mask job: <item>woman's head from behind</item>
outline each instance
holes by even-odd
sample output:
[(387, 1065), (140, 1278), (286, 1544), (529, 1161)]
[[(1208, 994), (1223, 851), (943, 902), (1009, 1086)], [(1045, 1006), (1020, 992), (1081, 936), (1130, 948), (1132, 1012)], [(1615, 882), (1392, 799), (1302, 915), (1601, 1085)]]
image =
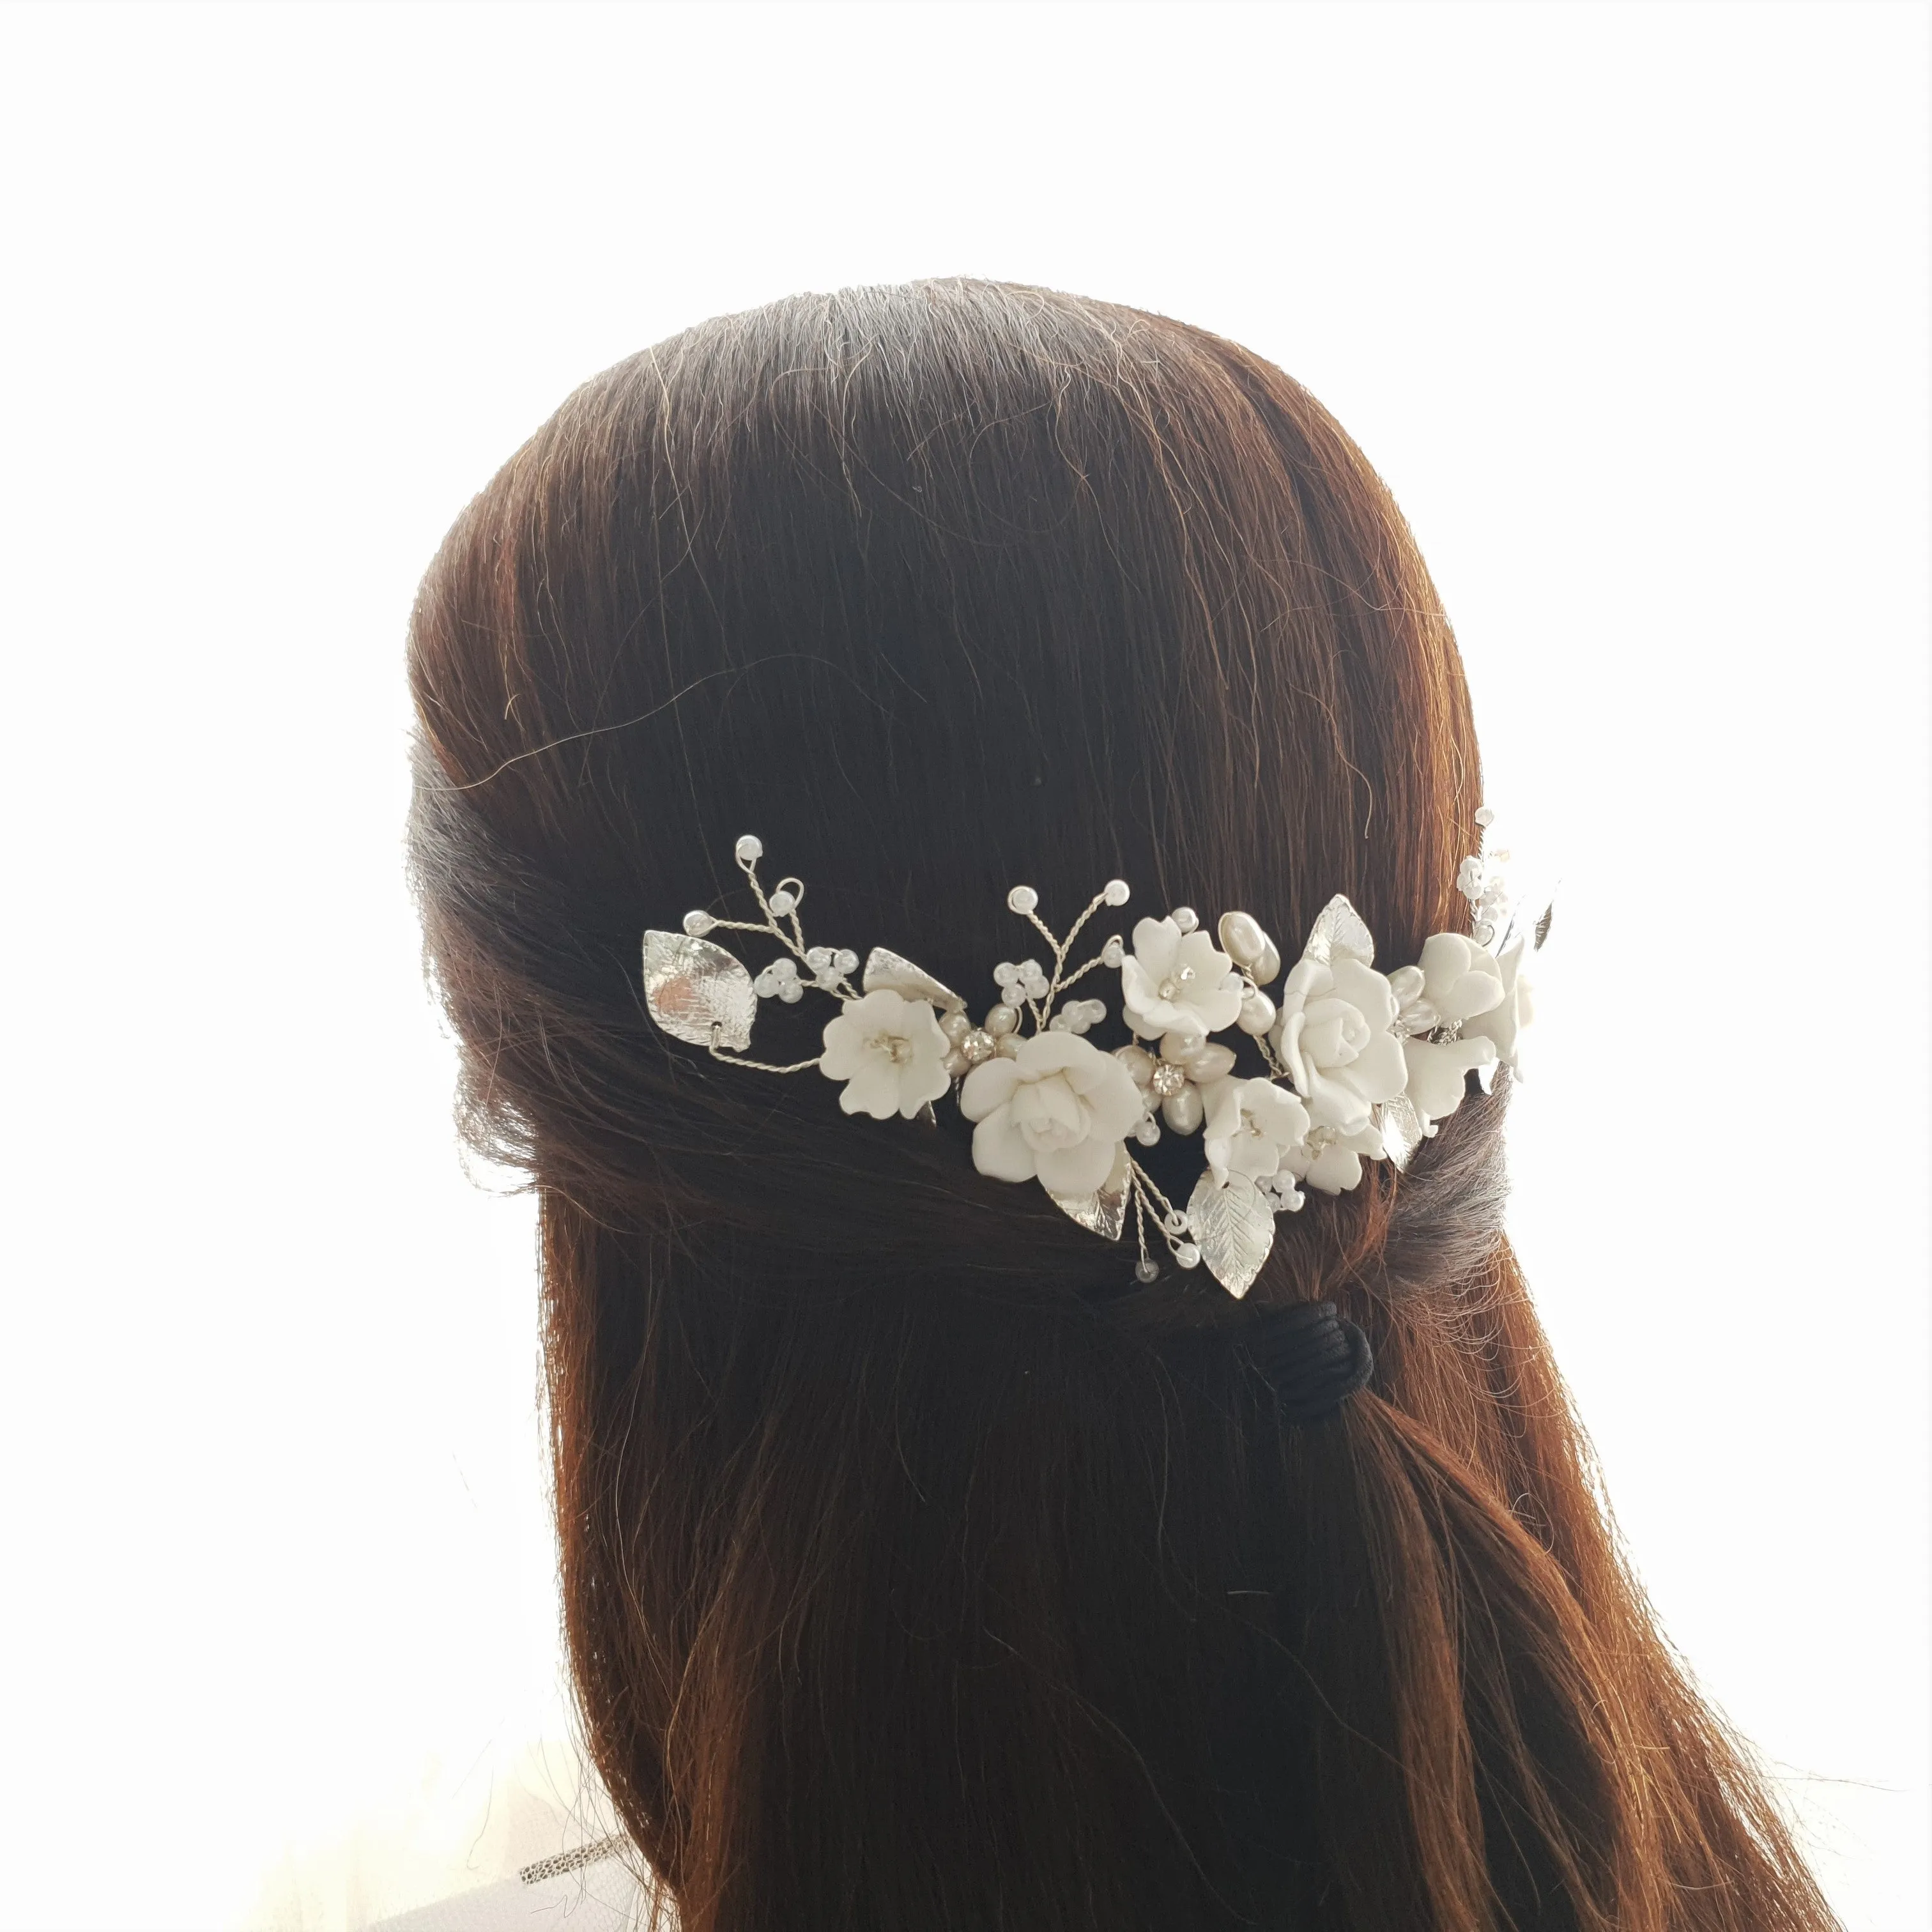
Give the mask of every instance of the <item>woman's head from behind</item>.
[[(530, 1172), (542, 1203), (549, 1378), (570, 1655), (598, 1768), (692, 1931), (772, 1927), (1756, 1927), (1825, 1923), (1755, 1790), (1672, 1670), (1607, 1543), (1558, 1383), (1499, 1230), (1501, 1096), (1472, 1096), (1414, 1162), (1289, 1216), (1245, 1305), (1199, 1274), (1136, 1284), (1131, 1253), (972, 1166), (963, 1127), (845, 1117), (826, 1083), (728, 1069), (666, 1040), (646, 1016), (637, 962), (644, 928), (752, 911), (729, 854), (747, 830), (809, 886), (814, 937), (896, 946), (974, 997), (1012, 942), (1006, 889), (1024, 880), (1060, 926), (1116, 875), (1144, 903), (1246, 908), (1286, 938), (1345, 892), (1393, 962), (1457, 920), (1456, 873), (1480, 797), (1477, 749), (1455, 646), (1400, 515), (1358, 451), (1306, 393), (1256, 356), (1174, 322), (1035, 290), (946, 282), (800, 298), (695, 328), (586, 385), (506, 466), (453, 530), (423, 589), (412, 642), (422, 745), (412, 842), (434, 963), (463, 1043), (471, 1131)], [(1258, 1310), (1333, 1300), (1375, 1343), (1372, 1388), (1312, 1428), (1288, 1424), (1241, 1340)], [(795, 1009), (758, 1046), (788, 1061), (817, 1051), (815, 1024)]]

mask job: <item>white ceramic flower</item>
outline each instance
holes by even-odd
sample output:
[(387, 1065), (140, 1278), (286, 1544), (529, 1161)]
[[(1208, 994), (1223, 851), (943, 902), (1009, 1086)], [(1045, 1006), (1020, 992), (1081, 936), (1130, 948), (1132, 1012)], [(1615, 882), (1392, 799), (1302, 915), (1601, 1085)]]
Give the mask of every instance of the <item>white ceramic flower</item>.
[(962, 1113), (976, 1124), (971, 1148), (975, 1166), (982, 1174), (1012, 1182), (1036, 1178), (1052, 1194), (1078, 1196), (1092, 1192), (1106, 1181), (1126, 1137), (1142, 1120), (1145, 1104), (1130, 1071), (1120, 1061), (1076, 1034), (1048, 1032), (1023, 1040), (1011, 1058), (994, 1058), (972, 1069), (961, 1088)]
[(1362, 1160), (1383, 1158), (1384, 1150), (1382, 1132), (1370, 1124), (1348, 1132), (1318, 1126), (1306, 1140), (1284, 1150), (1280, 1172), (1321, 1191), (1334, 1195), (1355, 1188), (1363, 1178)]
[(1486, 1039), (1494, 1042), (1498, 1063), (1520, 1074), (1520, 1035), (1534, 1018), (1530, 982), (1524, 968), (1529, 946), (1528, 933), (1520, 933), (1504, 949), (1496, 962), (1503, 993), (1498, 1003), (1464, 1024), (1463, 1036)]
[(930, 1004), (880, 987), (847, 1004), (824, 1030), (824, 1051), (818, 1065), (826, 1077), (845, 1082), (839, 1101), (842, 1111), (884, 1120), (896, 1113), (909, 1120), (947, 1090), (951, 1082), (944, 1064), (950, 1046)]
[(1218, 1184), (1225, 1184), (1232, 1172), (1258, 1181), (1277, 1174), (1287, 1151), (1304, 1141), (1312, 1125), (1307, 1110), (1294, 1093), (1273, 1080), (1262, 1078), (1236, 1078), (1231, 1076), (1215, 1080), (1203, 1090), (1205, 1112), (1204, 1142), (1207, 1160)]
[(1420, 976), (1420, 1000), (1438, 1024), (1464, 1022), (1501, 1004), (1505, 993), (1500, 968), (1494, 956), (1462, 934), (1446, 932), (1432, 935), (1424, 942), (1418, 969)]
[(1440, 1043), (1414, 1036), (1402, 1042), (1407, 1070), (1406, 1096), (1425, 1124), (1447, 1117), (1458, 1108), (1466, 1093), (1466, 1074), (1492, 1066), (1497, 1059), (1495, 1043), (1486, 1038), (1463, 1038)]
[(1273, 1041), (1315, 1124), (1347, 1134), (1367, 1126), (1372, 1106), (1402, 1093), (1408, 1076), (1402, 1042), (1391, 1030), (1399, 1007), (1389, 980), (1355, 954), (1336, 946), (1326, 961), (1306, 952), (1284, 982)]
[(1199, 1039), (1232, 1025), (1239, 1016), (1245, 983), (1208, 933), (1198, 929), (1186, 932), (1171, 918), (1140, 920), (1134, 928), (1132, 955), (1123, 958), (1121, 967), (1124, 1016), (1135, 1033), (1150, 1039), (1172, 1033)]

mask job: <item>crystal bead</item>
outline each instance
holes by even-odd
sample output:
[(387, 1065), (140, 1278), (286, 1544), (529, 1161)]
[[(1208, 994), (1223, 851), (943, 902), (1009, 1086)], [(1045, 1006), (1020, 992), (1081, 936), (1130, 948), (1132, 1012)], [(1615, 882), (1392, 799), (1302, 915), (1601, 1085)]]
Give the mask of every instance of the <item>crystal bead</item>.
[(791, 891), (781, 889), (770, 894), (768, 902), (773, 914), (782, 916), (790, 914), (796, 909), (797, 901)]
[(745, 835), (737, 838), (734, 849), (737, 860), (742, 865), (749, 865), (755, 862), (763, 856), (764, 849), (761, 841), (755, 836)]
[(1151, 1065), (1147, 1083), (1156, 1096), (1164, 1100), (1179, 1094), (1186, 1084), (1186, 1070), (1172, 1060), (1162, 1060)]
[(1182, 1241), (1174, 1250), (1174, 1258), (1178, 1264), (1184, 1269), (1193, 1269), (1199, 1264), (1201, 1258), (1200, 1249), (1192, 1241)]
[(688, 936), (701, 937), (710, 932), (717, 922), (712, 916), (702, 910), (693, 910), (683, 915), (682, 929)]
[(833, 956), (830, 949), (821, 946), (807, 949), (805, 956), (806, 964), (816, 972), (832, 964)]
[(848, 949), (842, 949), (835, 954), (833, 962), (842, 974), (849, 974), (856, 970), (860, 964), (857, 953)]
[(1002, 962), (994, 967), (992, 976), (995, 984), (1004, 988), (1016, 984), (1020, 977), (1020, 969), (1011, 962)]
[(795, 977), (784, 981), (778, 988), (778, 997), (784, 1004), (796, 1004), (802, 998), (803, 986)]
[(1149, 1259), (1144, 1259), (1136, 1264), (1134, 1271), (1136, 1280), (1144, 1285), (1150, 1284), (1159, 1279), (1160, 1271), (1157, 1264)]
[(982, 1029), (975, 1029), (966, 1034), (961, 1042), (959, 1048), (970, 1064), (976, 1066), (992, 1058), (996, 1052), (996, 1044), (994, 1036)]

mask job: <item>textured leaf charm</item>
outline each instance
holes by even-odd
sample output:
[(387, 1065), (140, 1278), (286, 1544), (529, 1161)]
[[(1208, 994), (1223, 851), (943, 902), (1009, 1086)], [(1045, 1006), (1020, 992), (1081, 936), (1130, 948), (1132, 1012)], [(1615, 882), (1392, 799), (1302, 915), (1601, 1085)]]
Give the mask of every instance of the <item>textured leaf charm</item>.
[(1102, 1186), (1092, 1193), (1078, 1196), (1048, 1193), (1058, 1206), (1082, 1226), (1113, 1241), (1121, 1237), (1131, 1194), (1130, 1164), (1124, 1142), (1117, 1151), (1113, 1168)]
[(966, 1001), (922, 969), (889, 949), (875, 946), (866, 958), (861, 986), (866, 993), (884, 988), (898, 993), (902, 998), (928, 1000), (942, 1012), (964, 1010)]
[(1317, 917), (1306, 949), (1306, 956), (1325, 964), (1336, 954), (1356, 958), (1365, 964), (1372, 964), (1375, 949), (1372, 934), (1346, 896), (1339, 894), (1332, 898)]
[(1404, 1094), (1383, 1103), (1376, 1112), (1376, 1123), (1382, 1132), (1384, 1154), (1399, 1172), (1406, 1168), (1408, 1162), (1425, 1137), (1424, 1125), (1413, 1102)]
[(706, 1047), (715, 1043), (736, 1052), (749, 1046), (757, 1001), (750, 974), (734, 956), (709, 940), (678, 933), (649, 929), (644, 939), (644, 980), (648, 1010), (656, 1023), (673, 1037)]
[(1188, 1217), (1191, 1232), (1208, 1269), (1228, 1292), (1238, 1298), (1244, 1296), (1271, 1251), (1275, 1232), (1274, 1208), (1246, 1176), (1232, 1173), (1226, 1184), (1216, 1186), (1211, 1171), (1203, 1174), (1189, 1203)]

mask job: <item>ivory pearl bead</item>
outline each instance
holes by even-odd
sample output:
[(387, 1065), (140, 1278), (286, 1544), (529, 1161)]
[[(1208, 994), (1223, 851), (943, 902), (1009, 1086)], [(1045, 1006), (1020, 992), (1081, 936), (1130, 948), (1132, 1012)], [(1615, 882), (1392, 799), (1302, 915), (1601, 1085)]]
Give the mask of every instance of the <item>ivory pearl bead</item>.
[(1232, 1048), (1210, 1042), (1204, 1045), (1187, 1063), (1186, 1071), (1192, 1081), (1203, 1085), (1232, 1073), (1235, 1064), (1236, 1054)]
[(985, 1024), (985, 1030), (996, 1037), (1012, 1034), (1018, 1024), (1018, 1015), (1015, 1007), (1003, 1004), (994, 1006), (988, 1012)]
[(1268, 942), (1267, 935), (1252, 916), (1241, 911), (1230, 911), (1222, 914), (1216, 928), (1221, 949), (1238, 964), (1251, 968)]
[(1153, 1055), (1144, 1048), (1138, 1046), (1129, 1045), (1114, 1049), (1114, 1057), (1125, 1066), (1137, 1085), (1144, 1088), (1148, 1086), (1155, 1072), (1156, 1064)]
[(1274, 1025), (1277, 1013), (1274, 1003), (1267, 994), (1252, 987), (1244, 992), (1236, 1024), (1241, 1031), (1257, 1036), (1267, 1034)]
[(1167, 1126), (1178, 1134), (1190, 1134), (1198, 1130), (1202, 1125), (1205, 1110), (1199, 1088), (1186, 1084), (1177, 1092), (1163, 1099), (1161, 1113)]

